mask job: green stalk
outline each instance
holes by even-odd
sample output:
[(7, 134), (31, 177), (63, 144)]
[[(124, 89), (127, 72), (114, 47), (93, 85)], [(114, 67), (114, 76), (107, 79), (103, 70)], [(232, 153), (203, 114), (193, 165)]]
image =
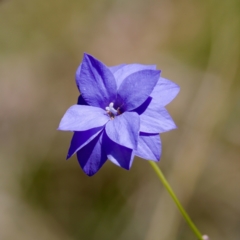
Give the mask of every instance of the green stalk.
[(154, 170), (157, 174), (159, 178), (167, 190), (170, 195), (177, 206), (182, 215), (196, 236), (199, 240), (203, 240), (206, 239), (204, 235), (203, 237), (202, 235), (190, 218), (186, 211), (184, 209), (173, 191), (171, 187), (164, 176), (162, 172), (156, 163), (152, 161), (148, 161), (153, 168)]

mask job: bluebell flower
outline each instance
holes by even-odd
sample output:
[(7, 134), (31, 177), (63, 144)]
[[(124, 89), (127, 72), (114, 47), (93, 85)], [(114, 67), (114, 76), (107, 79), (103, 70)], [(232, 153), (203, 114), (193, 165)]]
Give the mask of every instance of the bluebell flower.
[(77, 104), (72, 106), (67, 110), (60, 123), (58, 130), (74, 132), (68, 153), (67, 159), (76, 153), (80, 165), (85, 173), (90, 176), (94, 175), (108, 159), (116, 165), (128, 170), (130, 169), (135, 155), (148, 160), (159, 161), (161, 154), (161, 143), (159, 133), (165, 132), (177, 128), (171, 117), (164, 107), (175, 98), (179, 91), (179, 86), (168, 80), (160, 77), (160, 71), (156, 69), (156, 65), (125, 64), (109, 67), (89, 54), (84, 54), (83, 60), (76, 72), (76, 83), (80, 93)]

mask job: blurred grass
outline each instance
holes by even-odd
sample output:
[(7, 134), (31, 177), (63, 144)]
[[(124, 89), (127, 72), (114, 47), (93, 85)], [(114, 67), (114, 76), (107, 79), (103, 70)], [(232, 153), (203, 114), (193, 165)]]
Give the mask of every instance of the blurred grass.
[(179, 240), (195, 239), (169, 197), (145, 160), (136, 159), (130, 172), (107, 163), (96, 176), (89, 178), (84, 175), (79, 167), (75, 157), (66, 163), (65, 158), (72, 134), (55, 131), (60, 119), (67, 108), (76, 102), (78, 94), (74, 81), (75, 71), (81, 60), (83, 52), (89, 52), (109, 65), (136, 62), (148, 64), (157, 64), (164, 76), (181, 85), (181, 94), (167, 107), (178, 126), (177, 130), (161, 135), (163, 150), (162, 159), (160, 165), (179, 197), (200, 230), (214, 239), (238, 240), (240, 236), (240, 193), (238, 184), (240, 180), (240, 80), (240, 5), (238, 0), (220, 1), (192, 1), (186, 0), (170, 1), (144, 0), (122, 1), (118, 0), (78, 1), (54, 1), (6, 0), (0, 2), (0, 107), (1, 111), (0, 126), (0, 158), (1, 162), (0, 175), (0, 239), (52, 239), (100, 239)]

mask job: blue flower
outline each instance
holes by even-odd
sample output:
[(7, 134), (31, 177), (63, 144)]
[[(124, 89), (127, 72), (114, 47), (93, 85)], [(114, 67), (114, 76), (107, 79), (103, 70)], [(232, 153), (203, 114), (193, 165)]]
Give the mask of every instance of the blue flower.
[(164, 106), (173, 100), (179, 91), (179, 86), (168, 80), (160, 77), (160, 71), (156, 69), (156, 65), (124, 64), (112, 67), (108, 67), (100, 61), (88, 54), (84, 54), (83, 60), (76, 72), (76, 84), (81, 94), (78, 99), (78, 103), (72, 106), (67, 110), (60, 123), (58, 130), (74, 132), (68, 153), (67, 159), (76, 153), (80, 165), (85, 173), (90, 176), (94, 175), (108, 159), (115, 164), (125, 169), (130, 169), (135, 155), (148, 160), (159, 161), (161, 154), (161, 144), (159, 133), (165, 132), (177, 128)]

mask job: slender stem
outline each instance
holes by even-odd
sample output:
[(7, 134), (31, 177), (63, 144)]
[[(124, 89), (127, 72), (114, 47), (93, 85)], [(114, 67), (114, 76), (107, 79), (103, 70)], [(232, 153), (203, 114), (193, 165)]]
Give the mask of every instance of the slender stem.
[(173, 191), (171, 187), (164, 176), (161, 170), (156, 163), (152, 161), (148, 161), (155, 171), (170, 195), (177, 206), (182, 215), (188, 224), (189, 226), (192, 230), (199, 240), (203, 240), (202, 234), (200, 232), (192, 221), (187, 213), (184, 209)]

